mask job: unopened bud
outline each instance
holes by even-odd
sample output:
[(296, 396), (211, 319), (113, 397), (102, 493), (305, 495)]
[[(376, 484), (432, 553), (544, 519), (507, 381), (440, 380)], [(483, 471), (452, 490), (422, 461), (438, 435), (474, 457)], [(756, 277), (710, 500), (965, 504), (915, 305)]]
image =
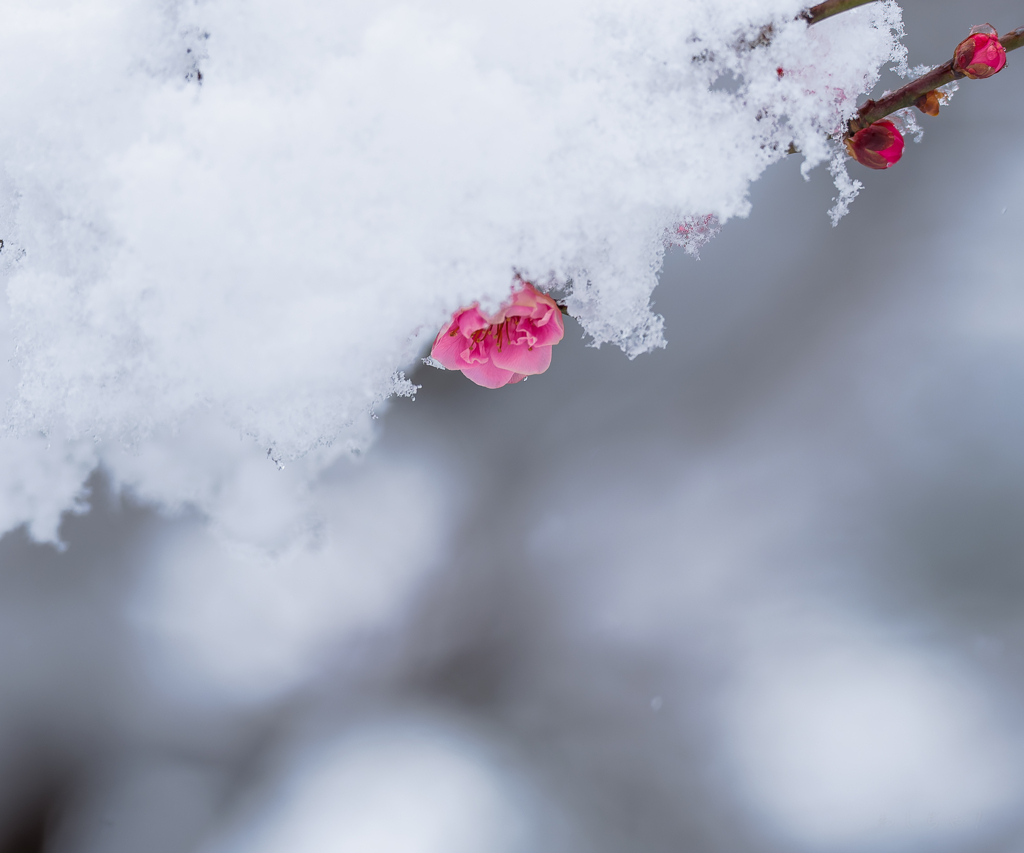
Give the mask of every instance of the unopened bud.
[(845, 141), (846, 150), (853, 159), (865, 166), (875, 169), (886, 169), (892, 166), (901, 158), (904, 148), (903, 136), (891, 121), (881, 120), (855, 133)]
[(914, 104), (922, 113), (932, 116), (938, 116), (940, 109), (940, 93), (934, 89), (922, 95)]
[(953, 63), (954, 69), (972, 79), (987, 78), (999, 72), (1006, 65), (1006, 52), (994, 28), (987, 24), (972, 28), (972, 34), (958, 45), (954, 53)]

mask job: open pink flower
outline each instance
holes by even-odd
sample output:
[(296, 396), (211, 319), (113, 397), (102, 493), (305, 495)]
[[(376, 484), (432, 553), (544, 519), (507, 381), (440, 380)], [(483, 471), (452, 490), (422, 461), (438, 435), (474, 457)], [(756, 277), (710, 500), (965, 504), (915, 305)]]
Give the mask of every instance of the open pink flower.
[(1006, 65), (1006, 52), (998, 37), (996, 30), (989, 25), (972, 28), (972, 34), (958, 45), (954, 53), (954, 68), (972, 79), (987, 78), (999, 72)]
[(524, 282), (496, 314), (489, 316), (480, 311), (477, 304), (461, 309), (454, 314), (450, 323), (438, 333), (431, 351), (432, 357), (447, 369), (460, 370), (475, 383), (490, 388), (497, 388), (547, 370), (551, 361), (551, 347), (563, 339), (564, 329), (561, 312), (554, 300), (537, 290), (528, 282)]
[(904, 140), (900, 132), (891, 121), (882, 120), (862, 129), (846, 140), (845, 145), (849, 155), (863, 165), (876, 169), (886, 169), (892, 166), (901, 158), (904, 148)]

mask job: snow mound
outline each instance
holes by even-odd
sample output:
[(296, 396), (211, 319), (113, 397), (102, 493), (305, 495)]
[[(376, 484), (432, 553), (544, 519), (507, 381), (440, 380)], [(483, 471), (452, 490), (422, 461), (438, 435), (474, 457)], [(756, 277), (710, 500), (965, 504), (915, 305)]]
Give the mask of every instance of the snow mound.
[[(415, 391), (405, 374), (453, 310), (476, 299), (492, 308), (508, 294), (514, 273), (560, 292), (595, 344), (617, 344), (630, 358), (664, 344), (661, 319), (648, 306), (667, 245), (679, 244), (679, 224), (744, 216), (750, 183), (795, 145), (809, 168), (831, 158), (835, 135), (888, 61), (902, 62), (900, 10), (893, 2), (873, 3), (810, 28), (798, 18), (799, 0), (529, 0), (511, 5), (451, 0), (352, 0), (341, 5), (303, 0), (97, 0), (9, 0), (0, 37), (0, 271), (10, 307), (0, 324), (11, 367), (6, 380), (8, 434), (0, 444), (0, 526), (26, 523), (39, 539), (56, 537), (55, 508), (81, 506), (83, 481), (97, 461), (119, 478), (118, 460), (136, 452), (128, 480), (151, 500), (209, 508), (210, 484), (165, 486), (169, 470), (208, 470), (197, 460), (212, 456), (229, 480), (235, 456), (266, 455), (280, 463), (303, 457), (310, 476), (346, 450), (368, 446), (373, 413), (388, 397)], [(244, 449), (220, 456), (225, 432), (241, 437)], [(20, 502), (18, 494), (51, 496)]]

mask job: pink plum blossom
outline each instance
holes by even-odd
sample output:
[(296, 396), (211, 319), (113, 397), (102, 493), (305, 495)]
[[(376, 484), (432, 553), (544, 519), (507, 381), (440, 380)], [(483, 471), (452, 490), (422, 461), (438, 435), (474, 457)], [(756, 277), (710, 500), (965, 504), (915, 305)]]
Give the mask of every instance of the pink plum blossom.
[(497, 388), (546, 371), (551, 361), (551, 348), (562, 339), (564, 332), (561, 310), (554, 300), (537, 290), (528, 282), (522, 282), (522, 286), (513, 292), (509, 300), (493, 315), (484, 314), (476, 303), (455, 313), (449, 324), (438, 333), (431, 351), (432, 357), (447, 369), (460, 370), (476, 384), (489, 388)]
[(988, 25), (973, 28), (972, 34), (958, 45), (954, 53), (954, 68), (972, 79), (980, 79), (989, 77), (999, 72), (1006, 65), (1006, 52), (998, 37), (996, 30)]
[(892, 166), (901, 158), (904, 148), (903, 136), (891, 121), (882, 120), (862, 129), (846, 140), (845, 144), (847, 151), (857, 162), (874, 169), (886, 169)]

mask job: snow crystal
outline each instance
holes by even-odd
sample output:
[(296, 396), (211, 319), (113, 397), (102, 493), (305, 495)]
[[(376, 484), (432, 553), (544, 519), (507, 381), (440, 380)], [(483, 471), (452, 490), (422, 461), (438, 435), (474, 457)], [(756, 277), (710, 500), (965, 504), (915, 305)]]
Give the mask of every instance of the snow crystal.
[(850, 177), (847, 166), (847, 159), (843, 146), (835, 145), (829, 165), (830, 171), (839, 194), (832, 199), (834, 203), (833, 207), (828, 211), (833, 227), (837, 226), (842, 218), (848, 213), (850, 205), (864, 186), (862, 182)]
[[(515, 271), (544, 287), (559, 287), (594, 344), (617, 344), (630, 358), (665, 343), (649, 301), (673, 227), (708, 215), (719, 222), (747, 214), (749, 185), (794, 145), (810, 167), (829, 160), (838, 134), (887, 61), (904, 62), (899, 8), (893, 2), (873, 3), (810, 27), (798, 19), (800, 0), (635, 0), (532, 0), (504, 6), (451, 0), (356, 0), (343, 4), (226, 0), (109, 0), (82, 5), (65, 0), (9, 0), (0, 37), (0, 272), (10, 307), (0, 326), (14, 375), (8, 389), (7, 436), (1, 444), (0, 526), (29, 522), (35, 537), (56, 538), (55, 507), (74, 508), (95, 463), (159, 504), (191, 503), (208, 512), (224, 481), (253, 454), (283, 462), (302, 458), (309, 477), (347, 449), (364, 448), (372, 438), (372, 413), (390, 396), (416, 390), (405, 376), (451, 311), (474, 300), (493, 308), (507, 295)], [(228, 434), (242, 443), (222, 454)]]
[(686, 218), (669, 236), (667, 240), (668, 245), (681, 247), (688, 254), (699, 260), (699, 250), (718, 234), (721, 228), (720, 221), (714, 216), (709, 214), (704, 216), (691, 216)]

